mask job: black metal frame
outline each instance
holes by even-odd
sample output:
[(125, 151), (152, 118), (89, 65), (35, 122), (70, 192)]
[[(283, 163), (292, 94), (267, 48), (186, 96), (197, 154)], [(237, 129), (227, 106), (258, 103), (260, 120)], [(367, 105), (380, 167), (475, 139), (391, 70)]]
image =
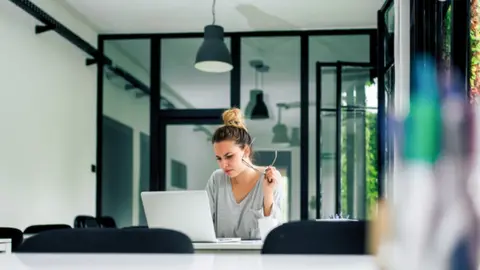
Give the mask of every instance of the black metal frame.
[[(337, 35), (369, 35), (376, 31), (375, 29), (366, 28), (360, 29), (349, 29), (327, 30), (306, 30), (302, 31), (300, 30), (278, 31), (255, 31), (233, 32), (225, 32), (225, 37), (265, 37), (278, 37), (282, 36), (285, 37), (289, 36), (293, 37), (304, 36), (314, 36)], [(203, 38), (203, 33), (199, 32), (191, 32), (189, 33), (142, 33), (120, 34), (102, 34), (98, 35), (104, 40), (113, 40), (136, 39), (145, 39), (158, 38), (163, 39), (186, 38)], [(232, 56), (233, 52), (231, 52)]]
[[(230, 86), (231, 106), (240, 107), (240, 93), (241, 71), (240, 64), (241, 38), (254, 37), (276, 37), (283, 36), (300, 37), (300, 60), (301, 72), (300, 88), (301, 118), (300, 129), (302, 140), (308, 141), (308, 135), (309, 73), (309, 37), (321, 35), (370, 35), (370, 41), (375, 40), (376, 33), (375, 29), (359, 29), (357, 30), (337, 30), (291, 31), (249, 32), (225, 33), (226, 38), (230, 36), (232, 61), (235, 67), (231, 72)], [(221, 124), (220, 116), (224, 109), (168, 109), (156, 111), (156, 120), (153, 116), (150, 120), (156, 122), (150, 127), (157, 130), (156, 138), (151, 135), (151, 141), (158, 140), (158, 145), (152, 146), (151, 151), (159, 154), (151, 153), (151, 186), (151, 190), (165, 190), (166, 168), (166, 152), (161, 150), (166, 147), (166, 139), (165, 134), (167, 125)], [(309, 170), (308, 155), (308, 145), (302, 144), (300, 152), (300, 199), (300, 215), (301, 219), (308, 219), (308, 174)], [(159, 40), (176, 38), (201, 38), (204, 33), (178, 33), (174, 34), (128, 34), (100, 35), (102, 41), (122, 39), (148, 39)], [(160, 81), (161, 70), (159, 65), (151, 69), (152, 81)], [(151, 47), (152, 55), (159, 55), (156, 59), (160, 59), (160, 46)], [(159, 88), (151, 87), (151, 92), (161, 93)], [(371, 48), (370, 53), (374, 52), (375, 44), (370, 43)]]

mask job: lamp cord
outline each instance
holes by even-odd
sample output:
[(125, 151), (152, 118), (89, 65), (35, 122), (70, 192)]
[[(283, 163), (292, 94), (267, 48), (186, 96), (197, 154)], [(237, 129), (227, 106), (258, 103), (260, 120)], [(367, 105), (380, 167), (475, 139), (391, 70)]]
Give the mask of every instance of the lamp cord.
[(214, 25), (216, 20), (215, 15), (215, 8), (216, 0), (213, 0), (212, 8), (212, 12), (213, 20), (212, 25)]

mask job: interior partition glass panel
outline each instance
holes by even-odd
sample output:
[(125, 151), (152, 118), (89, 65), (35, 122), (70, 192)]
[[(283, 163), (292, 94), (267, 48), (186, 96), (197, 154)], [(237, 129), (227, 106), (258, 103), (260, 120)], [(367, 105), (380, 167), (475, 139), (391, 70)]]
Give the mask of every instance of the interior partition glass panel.
[(341, 130), (340, 134), (341, 158), (341, 213), (355, 219), (368, 219), (370, 216), (370, 210), (375, 204), (378, 197), (377, 161), (376, 157), (377, 153), (376, 118), (377, 120), (377, 90), (371, 79), (371, 68), (367, 67), (348, 67), (342, 67), (341, 74), (342, 79), (341, 96)]
[[(163, 98), (161, 104), (161, 109), (183, 109), (208, 108), (212, 109), (221, 108), (228, 108), (230, 105), (230, 73), (210, 73), (197, 70), (194, 66), (197, 52), (203, 42), (203, 38), (170, 38), (161, 40), (161, 94)], [(230, 38), (225, 38), (225, 44), (230, 51)]]
[[(104, 52), (113, 62), (114, 66), (105, 66), (103, 81), (103, 95), (102, 160), (101, 177), (102, 181), (101, 196), (101, 202), (102, 215), (113, 217), (119, 227), (138, 225), (143, 219), (143, 211), (139, 195), (141, 191), (148, 190), (149, 184), (149, 141), (150, 103), (148, 94), (150, 77), (150, 40), (107, 40), (104, 44)], [(121, 74), (128, 73), (132, 79), (127, 79)]]
[(166, 130), (166, 144), (167, 148), (166, 159), (166, 178), (167, 182), (166, 187), (167, 190), (204, 190), (208, 180), (213, 172), (219, 167), (216, 161), (215, 155), (211, 141), (211, 138), (215, 130), (220, 125), (167, 125)]
[[(392, 64), (385, 72), (385, 85), (384, 89), (385, 93), (385, 102), (383, 105), (386, 113), (385, 120), (385, 128), (384, 133), (385, 138), (384, 173), (384, 186), (385, 196), (388, 197), (393, 193), (393, 183), (394, 147), (394, 129), (392, 121), (389, 120), (389, 116), (394, 115), (394, 106), (395, 70), (395, 64)], [(370, 85), (378, 91), (376, 82), (374, 80), (374, 84)]]
[(273, 154), (277, 149), (278, 157), (274, 166), (281, 171), (284, 178), (283, 184), (285, 203), (283, 208), (284, 214), (284, 220), (300, 220), (300, 145), (301, 141), (300, 134), (300, 37), (253, 37), (241, 39), (241, 108), (245, 112), (247, 128), (255, 140), (253, 146), (255, 152), (254, 161), (255, 165), (266, 166), (273, 162)]
[[(327, 218), (337, 213), (336, 205), (337, 198), (336, 189), (336, 142), (338, 133), (336, 122), (337, 115), (336, 111), (337, 105), (336, 99), (337, 83), (336, 63), (340, 61), (370, 63), (370, 35), (363, 35), (338, 35), (310, 36), (309, 41), (309, 135), (309, 176), (309, 219)], [(318, 75), (316, 65), (320, 62), (329, 65), (322, 65)], [(317, 98), (320, 103), (321, 108), (317, 108)], [(319, 154), (317, 159), (316, 147), (319, 147)], [(317, 183), (317, 169), (320, 176)], [(317, 119), (317, 109), (321, 110)], [(321, 128), (317, 133), (317, 123)], [(317, 146), (317, 140), (321, 141), (321, 145)], [(317, 204), (319, 208), (317, 217)], [(317, 91), (321, 89), (321, 95)]]

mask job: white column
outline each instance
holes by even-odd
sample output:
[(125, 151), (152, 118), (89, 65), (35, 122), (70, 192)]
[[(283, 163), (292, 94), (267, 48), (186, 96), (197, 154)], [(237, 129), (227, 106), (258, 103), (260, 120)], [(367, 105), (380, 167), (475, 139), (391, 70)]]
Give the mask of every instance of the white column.
[[(394, 0), (395, 23), (394, 32), (394, 50), (395, 72), (394, 103), (394, 115), (397, 120), (403, 120), (408, 113), (409, 109), (410, 93), (410, 26), (411, 22), (410, 15), (410, 1), (400, 0)], [(394, 187), (399, 173), (401, 169), (399, 150), (395, 141), (394, 146), (394, 160), (392, 168), (392, 179), (393, 183), (387, 183), (387, 193), (388, 197), (393, 197), (395, 188)]]

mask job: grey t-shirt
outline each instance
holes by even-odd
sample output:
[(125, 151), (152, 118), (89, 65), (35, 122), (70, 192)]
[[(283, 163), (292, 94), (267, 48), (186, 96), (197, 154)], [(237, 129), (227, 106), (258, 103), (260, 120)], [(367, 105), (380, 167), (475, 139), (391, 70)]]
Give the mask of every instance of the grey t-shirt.
[[(258, 220), (264, 218), (263, 207), (263, 175), (253, 188), (243, 200), (239, 203), (236, 202), (232, 190), (231, 179), (225, 174), (223, 170), (219, 169), (213, 172), (208, 182), (206, 188), (209, 198), (212, 216), (217, 238), (231, 238), (254, 239), (260, 239), (260, 233), (258, 225)], [(277, 185), (274, 191), (274, 202), (270, 216), (281, 224), (281, 217), (282, 213), (280, 208), (282, 199), (281, 185)]]

